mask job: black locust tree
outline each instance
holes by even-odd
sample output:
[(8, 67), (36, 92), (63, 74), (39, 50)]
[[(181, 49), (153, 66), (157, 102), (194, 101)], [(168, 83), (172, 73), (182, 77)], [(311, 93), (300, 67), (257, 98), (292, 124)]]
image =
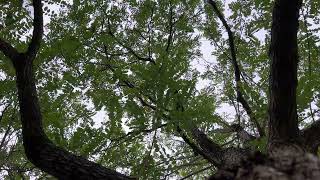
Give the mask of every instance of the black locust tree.
[[(308, 127), (300, 130), (297, 109), (297, 95), (299, 60), (298, 37), (300, 10), (303, 2), (299, 0), (274, 0), (273, 5), (271, 31), (271, 40), (268, 53), (270, 62), (268, 106), (266, 110), (268, 116), (267, 125), (263, 126), (257, 117), (248, 100), (243, 87), (243, 73), (239, 63), (237, 48), (237, 36), (233, 31), (219, 7), (216, 1), (208, 0), (205, 5), (210, 12), (216, 16), (227, 34), (228, 58), (232, 65), (236, 99), (246, 113), (250, 122), (254, 125), (258, 133), (254, 135), (240, 123), (227, 125), (228, 129), (220, 130), (235, 133), (239, 142), (237, 146), (223, 146), (210, 137), (196, 122), (186, 125), (175, 119), (197, 119), (186, 115), (188, 108), (181, 93), (183, 87), (163, 88), (161, 92), (167, 92), (166, 96), (173, 96), (174, 102), (169, 101), (160, 102), (158, 93), (154, 96), (150, 95), (147, 90), (138, 87), (139, 80), (133, 82), (125, 78), (123, 74), (118, 72), (119, 67), (113, 65), (111, 60), (104, 64), (94, 61), (90, 64), (99, 65), (109, 72), (110, 76), (118, 76), (115, 82), (122, 83), (119, 86), (132, 94), (128, 99), (132, 98), (149, 112), (154, 112), (162, 124), (158, 122), (152, 129), (146, 129), (138, 133), (145, 133), (156, 132), (157, 129), (171, 127), (167, 130), (173, 133), (184, 141), (196, 156), (202, 157), (210, 166), (204, 169), (214, 168), (216, 173), (209, 178), (214, 179), (316, 179), (320, 178), (320, 162), (316, 156), (319, 144), (319, 121), (315, 121)], [(127, 179), (146, 178), (140, 173), (132, 173), (130, 177), (76, 155), (56, 145), (49, 139), (44, 130), (42, 114), (36, 88), (34, 65), (39, 58), (44, 31), (42, 0), (33, 0), (33, 28), (32, 37), (25, 51), (19, 50), (5, 40), (0, 38), (0, 50), (11, 62), (15, 70), (24, 149), (27, 159), (38, 168), (47, 173), (60, 179)], [(123, 59), (124, 63), (128, 58), (135, 58), (134, 62), (127, 62), (133, 67), (138, 62), (144, 62), (138, 67), (157, 68), (156, 74), (161, 74), (160, 79), (168, 76), (164, 70), (168, 64), (165, 60), (178, 57), (190, 58), (192, 57), (182, 55), (190, 53), (186, 50), (189, 44), (179, 40), (187, 37), (177, 30), (185, 21), (190, 22), (183, 10), (180, 16), (176, 17), (176, 10), (199, 3), (197, 0), (182, 4), (178, 2), (171, 1), (168, 5), (169, 26), (164, 28), (170, 33), (158, 39), (164, 49), (158, 54), (152, 51), (151, 44), (156, 42), (151, 36), (147, 37), (138, 30), (133, 28), (132, 31), (138, 31), (141, 41), (149, 43), (146, 52), (142, 50), (138, 52), (134, 47), (122, 42), (120, 35), (127, 36), (118, 32), (121, 22), (116, 29), (113, 23), (117, 20), (123, 20), (106, 13), (107, 8), (103, 10), (96, 23), (91, 21), (91, 26), (83, 31), (107, 35), (100, 48), (92, 47), (107, 58), (129, 56)], [(156, 25), (161, 26), (161, 16), (156, 16), (155, 7), (161, 2), (151, 5), (151, 17), (148, 22), (149, 33), (158, 34), (153, 30), (149, 30)], [(259, 152), (249, 143), (263, 138), (267, 139), (266, 146)], [(143, 159), (143, 165), (147, 166), (152, 163), (151, 153)], [(138, 132), (131, 131), (119, 139), (136, 134)], [(111, 98), (107, 103), (113, 106)], [(114, 48), (115, 52), (110, 52), (109, 48)], [(141, 52), (149, 54), (142, 57)], [(179, 4), (175, 10), (173, 4)], [(85, 50), (91, 49), (87, 44)], [(147, 82), (155, 80), (146, 78)], [(97, 43), (99, 38), (93, 38)], [(185, 177), (192, 177), (192, 173)], [(132, 8), (130, 12), (136, 12)], [(113, 43), (118, 45), (111, 47)], [(167, 108), (164, 104), (170, 104)], [(144, 11), (150, 10), (145, 7)], [(173, 53), (172, 57), (167, 54)], [(178, 46), (180, 50), (175, 51)], [(166, 39), (162, 43), (161, 39)], [(179, 67), (179, 63), (174, 64)]]

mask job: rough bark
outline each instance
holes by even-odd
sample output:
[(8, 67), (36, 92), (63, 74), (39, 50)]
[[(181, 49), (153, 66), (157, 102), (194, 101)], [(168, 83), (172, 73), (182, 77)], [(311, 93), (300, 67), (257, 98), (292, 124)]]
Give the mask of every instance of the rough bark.
[(305, 151), (315, 151), (319, 144), (318, 139), (320, 136), (316, 131), (320, 129), (319, 122), (316, 122), (304, 130), (300, 133), (297, 120), (296, 94), (297, 80), (298, 52), (297, 38), (299, 11), (302, 2), (299, 0), (275, 0), (274, 4), (270, 51), (269, 53), (271, 62), (270, 69), (270, 82), (269, 86), (270, 90), (269, 105), (269, 122), (268, 154), (257, 153), (241, 163), (241, 167), (234, 171), (230, 171), (220, 170), (214, 175), (210, 179), (220, 180), (224, 179), (249, 180), (264, 179), (271, 180), (308, 179), (313, 180), (320, 179), (320, 160), (315, 156)]
[(211, 180), (269, 180), (303, 180), (301, 179), (315, 180), (320, 179), (320, 163), (319, 159), (315, 156), (311, 154), (304, 154), (303, 152), (299, 152), (291, 151), (295, 149), (288, 150), (279, 152), (278, 156), (274, 157), (269, 157), (261, 153), (257, 153), (253, 155), (245, 162), (243, 162), (242, 166), (236, 172), (224, 171), (219, 170), (217, 173), (209, 178)]
[(298, 26), (299, 10), (301, 6), (301, 0), (276, 0), (274, 3), (271, 34), (271, 42), (269, 54), (271, 62), (269, 82), (269, 90), (270, 94), (269, 99), (269, 150), (271, 150), (282, 142), (286, 142), (299, 143), (299, 133), (297, 117), (296, 92), (297, 84), (297, 76), (298, 54), (297, 38)]
[(201, 131), (197, 128), (193, 128), (192, 131), (192, 136), (200, 147), (201, 151), (208, 155), (213, 159), (214, 159), (217, 164), (215, 164), (218, 168), (223, 169), (227, 169), (231, 170), (236, 169), (240, 166), (242, 161), (246, 160), (249, 154), (249, 150), (245, 149), (229, 147), (227, 148), (223, 148), (217, 144), (212, 141), (205, 133)]
[(242, 162), (246, 160), (249, 156), (251, 152), (247, 149), (237, 148), (231, 147), (223, 148), (219, 145), (214, 142), (203, 132), (197, 128), (191, 128), (191, 136), (193, 140), (192, 142), (185, 133), (184, 134), (178, 125), (177, 130), (186, 143), (192, 148), (195, 153), (200, 155), (210, 163), (221, 170), (225, 172), (235, 172), (240, 167)]
[(16, 82), (18, 91), (18, 95), (22, 127), (23, 143), (27, 158), (36, 166), (40, 169), (60, 179), (110, 179), (115, 180), (134, 179), (90, 161), (79, 156), (76, 156), (69, 152), (53, 144), (48, 138), (43, 130), (41, 113), (35, 85), (34, 74), (32, 68), (32, 63), (35, 58), (40, 47), (43, 31), (43, 16), (41, 0), (33, 0), (34, 14), (34, 24), (33, 36), (26, 52), (24, 53), (20, 53), (8, 43), (1, 39), (0, 40), (0, 49), (12, 62), (16, 71)]

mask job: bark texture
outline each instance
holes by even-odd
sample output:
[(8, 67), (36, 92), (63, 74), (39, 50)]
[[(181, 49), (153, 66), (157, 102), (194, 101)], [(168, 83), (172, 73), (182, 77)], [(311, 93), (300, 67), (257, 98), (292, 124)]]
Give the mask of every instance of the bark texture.
[(302, 152), (291, 151), (295, 149), (290, 150), (282, 151), (275, 157), (269, 157), (261, 153), (257, 153), (251, 156), (247, 161), (243, 162), (242, 166), (236, 172), (224, 171), (219, 170), (216, 174), (209, 178), (209, 180), (273, 180), (316, 180), (320, 179), (320, 163), (319, 159), (315, 156), (311, 154), (305, 154)]
[(297, 39), (299, 11), (301, 4), (301, 0), (276, 0), (274, 3), (271, 34), (271, 42), (269, 55), (271, 62), (270, 66), (269, 89), (270, 94), (269, 101), (269, 148), (270, 150), (278, 144), (284, 142), (288, 142), (297, 143), (299, 138), (299, 133), (297, 117), (296, 92), (297, 84), (298, 47), (297, 44)]
[(271, 42), (269, 55), (271, 63), (270, 66), (269, 88), (270, 92), (269, 103), (269, 122), (268, 154), (256, 153), (243, 161), (238, 169), (219, 169), (217, 173), (208, 179), (217, 180), (233, 179), (240, 180), (287, 180), (292, 179), (296, 180), (305, 179), (313, 180), (320, 179), (320, 162), (317, 157), (307, 152), (316, 152), (319, 145), (320, 129), (319, 122), (316, 122), (309, 127), (300, 132), (298, 128), (296, 98), (298, 55), (298, 48), (297, 39), (299, 11), (301, 7), (302, 0), (275, 0), (274, 4), (271, 35)]

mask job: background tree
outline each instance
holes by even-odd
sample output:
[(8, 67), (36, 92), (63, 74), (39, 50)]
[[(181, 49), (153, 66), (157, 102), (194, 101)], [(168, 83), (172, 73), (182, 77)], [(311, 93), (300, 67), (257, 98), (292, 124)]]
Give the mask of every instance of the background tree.
[[(1, 57), (1, 100), (2, 106), (1, 125), (2, 139), (0, 147), (4, 159), (1, 163), (2, 176), (9, 178), (34, 176), (48, 178), (47, 174), (34, 168), (24, 156), (22, 142), (28, 159), (41, 170), (60, 178), (71, 178), (75, 176), (103, 178), (129, 178), (109, 169), (115, 169), (122, 173), (145, 179), (192, 178), (203, 178), (216, 172), (215, 178), (237, 177), (250, 178), (250, 172), (258, 172), (282, 177), (290, 170), (300, 175), (302, 171), (308, 169), (306, 177), (316, 177), (318, 170), (318, 160), (311, 156), (298, 156), (294, 151), (306, 150), (315, 154), (318, 150), (318, 77), (317, 68), (318, 34), (317, 2), (305, 1), (302, 7), (299, 1), (278, 0), (274, 2), (264, 1), (237, 1), (227, 2), (209, 1), (205, 3), (196, 0), (178, 1), (174, 0), (162, 2), (148, 0), (142, 1), (75, 1), (71, 2), (54, 0), (44, 1), (41, 9), (41, 1), (19, 1), (1, 2), (1, 39), (0, 48), (6, 57)], [(37, 103), (32, 72), (32, 62), (40, 101), (41, 107)], [(59, 148), (54, 144), (109, 168), (104, 168)], [(269, 157), (259, 154), (251, 157), (251, 151), (266, 152), (268, 143)], [(306, 161), (306, 168), (299, 168), (291, 163)], [(17, 79), (19, 99), (15, 96), (15, 75)], [(271, 75), (269, 79), (269, 64), (268, 51), (270, 45)], [(233, 113), (222, 113), (223, 109), (234, 107)], [(17, 109), (18, 105), (21, 113), (22, 132)], [(283, 159), (291, 159), (289, 165), (282, 165)], [(300, 31), (297, 32), (300, 6)], [(247, 164), (241, 164), (241, 158), (247, 159)], [(45, 17), (44, 27), (42, 19), (42, 9)], [(299, 67), (297, 43), (299, 41)], [(269, 116), (266, 112), (269, 99)], [(41, 40), (43, 26), (45, 34)], [(207, 57), (210, 51), (214, 56)], [(297, 88), (297, 78), (300, 83)]]

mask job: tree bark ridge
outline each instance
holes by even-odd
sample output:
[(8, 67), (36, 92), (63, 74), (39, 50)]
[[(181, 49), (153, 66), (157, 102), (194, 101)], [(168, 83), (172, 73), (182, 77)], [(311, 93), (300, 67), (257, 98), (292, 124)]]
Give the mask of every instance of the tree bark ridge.
[[(273, 143), (278, 144), (277, 142), (290, 142), (297, 143), (299, 140), (299, 133), (297, 117), (296, 92), (297, 84), (297, 76), (298, 54), (297, 38), (298, 26), (299, 10), (301, 6), (301, 0), (276, 0), (274, 4), (271, 34), (271, 43), (269, 53), (271, 61), (271, 68), (269, 80), (269, 91), (270, 95), (269, 100), (269, 146), (272, 146)], [(272, 147), (268, 148), (272, 150)]]

